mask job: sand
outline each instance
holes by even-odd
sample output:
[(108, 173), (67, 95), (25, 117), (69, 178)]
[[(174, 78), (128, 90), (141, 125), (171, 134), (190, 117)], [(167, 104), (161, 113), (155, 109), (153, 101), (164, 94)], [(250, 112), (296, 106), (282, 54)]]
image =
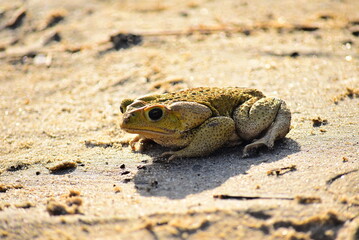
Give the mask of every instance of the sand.
[[(0, 238), (9, 239), (359, 239), (359, 1), (289, 1), (181, 0), (64, 1), (1, 1), (0, 11)], [(128, 145), (129, 136), (119, 128), (121, 100), (151, 93), (162, 93), (197, 86), (233, 86), (257, 88), (267, 95), (284, 99), (292, 112), (292, 129), (285, 139), (276, 143), (274, 150), (261, 149), (254, 157), (241, 158), (242, 147), (224, 148), (207, 157), (175, 160), (169, 163), (161, 163), (152, 161), (167, 149), (153, 144), (143, 153), (133, 152)]]

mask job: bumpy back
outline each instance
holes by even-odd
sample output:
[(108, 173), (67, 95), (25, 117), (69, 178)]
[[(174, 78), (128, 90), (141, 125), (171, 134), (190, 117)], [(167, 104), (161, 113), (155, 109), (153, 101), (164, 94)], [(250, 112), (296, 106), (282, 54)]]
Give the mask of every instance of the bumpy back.
[(231, 116), (234, 109), (239, 105), (251, 98), (256, 97), (259, 99), (265, 97), (262, 92), (255, 89), (251, 89), (234, 87), (221, 88), (215, 87), (200, 87), (198, 88), (193, 88), (172, 93), (167, 93), (162, 95), (158, 95), (156, 99), (147, 101), (149, 104), (153, 103), (157, 103), (170, 104), (174, 102), (182, 101), (195, 102), (208, 106), (212, 111), (214, 116)]

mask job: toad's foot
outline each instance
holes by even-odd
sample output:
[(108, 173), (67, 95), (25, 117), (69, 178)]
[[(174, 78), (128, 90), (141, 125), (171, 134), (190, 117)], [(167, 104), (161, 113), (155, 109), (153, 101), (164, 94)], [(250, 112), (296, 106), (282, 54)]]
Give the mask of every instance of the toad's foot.
[(139, 135), (137, 135), (129, 142), (130, 148), (131, 146), (132, 151), (144, 152), (145, 148), (146, 150), (146, 145), (151, 142), (152, 142), (152, 140), (145, 138)]
[(169, 152), (165, 152), (161, 154), (160, 158), (155, 161), (162, 162), (169, 162), (177, 158), (179, 158), (181, 157), (177, 155), (175, 151), (167, 151)]
[(246, 145), (243, 151), (243, 153), (242, 157), (244, 158), (246, 157), (250, 157), (255, 151), (257, 149), (264, 146), (268, 147), (269, 149), (273, 148), (274, 144), (274, 141), (272, 142), (265, 137), (262, 138), (250, 144)]

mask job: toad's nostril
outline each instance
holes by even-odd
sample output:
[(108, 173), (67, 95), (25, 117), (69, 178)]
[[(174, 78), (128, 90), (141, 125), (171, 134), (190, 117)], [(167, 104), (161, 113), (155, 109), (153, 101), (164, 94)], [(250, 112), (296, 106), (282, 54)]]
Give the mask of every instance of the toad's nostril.
[(123, 114), (122, 120), (122, 124), (120, 125), (128, 123), (130, 119), (131, 115), (125, 114), (124, 116)]
[(130, 123), (131, 118), (134, 117), (135, 117), (135, 113), (125, 113), (124, 115), (123, 113), (121, 124), (121, 126), (125, 125), (129, 123)]
[(130, 119), (130, 115), (128, 115), (124, 118), (123, 122), (125, 123), (128, 123)]

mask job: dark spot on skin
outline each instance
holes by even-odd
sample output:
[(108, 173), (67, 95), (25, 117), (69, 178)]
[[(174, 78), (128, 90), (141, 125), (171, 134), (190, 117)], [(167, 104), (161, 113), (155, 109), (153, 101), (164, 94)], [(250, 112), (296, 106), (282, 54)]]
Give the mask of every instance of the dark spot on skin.
[(219, 123), (217, 122), (211, 122), (207, 125), (210, 127), (215, 127), (219, 125)]

